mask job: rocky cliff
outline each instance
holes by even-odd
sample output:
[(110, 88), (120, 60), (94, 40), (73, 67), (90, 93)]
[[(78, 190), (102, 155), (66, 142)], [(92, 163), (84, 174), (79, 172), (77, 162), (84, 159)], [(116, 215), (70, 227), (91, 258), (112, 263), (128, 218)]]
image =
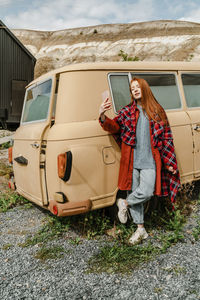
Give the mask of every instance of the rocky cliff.
[(191, 22), (162, 20), (163, 21), (156, 21), (127, 24), (112, 24), (53, 31), (13, 30), (13, 32), (37, 59), (35, 71), (35, 78), (48, 71), (71, 63), (101, 61), (119, 61), (123, 59), (118, 55), (121, 49), (131, 57), (137, 56), (139, 60), (158, 61), (163, 60), (167, 61), (169, 60), (174, 61), (178, 60), (189, 61), (200, 61), (200, 24)]

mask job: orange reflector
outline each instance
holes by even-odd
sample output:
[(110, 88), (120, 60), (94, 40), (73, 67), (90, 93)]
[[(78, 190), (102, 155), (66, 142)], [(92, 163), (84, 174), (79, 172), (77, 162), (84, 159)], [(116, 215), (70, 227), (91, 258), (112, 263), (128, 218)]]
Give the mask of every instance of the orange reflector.
[(66, 169), (67, 161), (67, 154), (65, 153), (63, 153), (59, 155), (58, 156), (57, 162), (58, 166), (58, 174), (59, 178), (64, 178)]
[(56, 205), (54, 205), (53, 208), (53, 214), (56, 215), (58, 214), (58, 209)]
[(61, 154), (57, 156), (58, 175), (62, 180), (66, 182), (67, 181), (69, 180), (71, 174), (72, 164), (72, 155), (71, 151), (67, 151), (67, 152)]
[(8, 157), (9, 163), (12, 163), (12, 151), (13, 147), (9, 147), (8, 150)]

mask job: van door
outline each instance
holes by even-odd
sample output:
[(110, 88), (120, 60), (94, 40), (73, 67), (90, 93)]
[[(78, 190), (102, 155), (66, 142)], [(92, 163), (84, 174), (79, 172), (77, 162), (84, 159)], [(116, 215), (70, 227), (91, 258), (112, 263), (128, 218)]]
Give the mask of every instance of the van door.
[(200, 73), (188, 72), (182, 72), (181, 75), (184, 92), (187, 106), (187, 113), (190, 118), (191, 124), (191, 130), (193, 139), (194, 153), (194, 177), (196, 178), (200, 177)]
[(41, 82), (39, 82), (29, 87), (26, 92), (20, 127), (17, 130), (14, 138), (13, 157), (13, 165), (17, 191), (26, 198), (40, 205), (44, 205), (48, 203), (48, 196), (46, 191), (45, 172), (45, 161), (46, 145), (45, 134), (50, 126), (55, 86), (55, 78), (49, 78)]

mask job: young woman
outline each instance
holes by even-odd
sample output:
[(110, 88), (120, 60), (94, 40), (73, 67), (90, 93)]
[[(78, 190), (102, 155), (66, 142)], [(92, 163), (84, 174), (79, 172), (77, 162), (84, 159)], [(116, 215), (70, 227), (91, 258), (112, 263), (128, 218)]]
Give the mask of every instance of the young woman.
[(131, 99), (131, 103), (120, 110), (117, 116), (113, 120), (105, 116), (105, 112), (111, 108), (111, 103), (108, 97), (100, 107), (100, 123), (104, 130), (109, 131), (117, 141), (121, 148), (121, 156), (119, 174), (118, 189), (130, 191), (126, 200), (118, 198), (117, 205), (119, 209), (118, 215), (119, 219), (122, 223), (126, 223), (127, 219), (127, 210), (129, 207), (132, 218), (138, 227), (129, 240), (130, 244), (135, 244), (139, 241), (148, 237), (148, 235), (144, 227), (144, 213), (143, 204), (150, 199), (153, 195), (164, 196), (170, 195), (172, 203), (174, 201), (180, 184), (180, 180), (174, 148), (172, 135), (165, 111), (157, 101), (154, 96), (148, 84), (144, 79), (138, 78), (133, 78), (130, 85)]

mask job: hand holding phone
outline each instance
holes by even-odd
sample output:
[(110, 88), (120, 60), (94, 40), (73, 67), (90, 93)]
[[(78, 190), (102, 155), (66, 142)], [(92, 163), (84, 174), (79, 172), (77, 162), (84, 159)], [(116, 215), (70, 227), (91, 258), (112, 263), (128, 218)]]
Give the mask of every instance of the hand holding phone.
[(100, 116), (102, 114), (106, 111), (111, 109), (112, 104), (109, 98), (109, 91), (107, 90), (103, 92), (102, 95), (102, 99), (103, 101), (100, 107), (99, 112)]

